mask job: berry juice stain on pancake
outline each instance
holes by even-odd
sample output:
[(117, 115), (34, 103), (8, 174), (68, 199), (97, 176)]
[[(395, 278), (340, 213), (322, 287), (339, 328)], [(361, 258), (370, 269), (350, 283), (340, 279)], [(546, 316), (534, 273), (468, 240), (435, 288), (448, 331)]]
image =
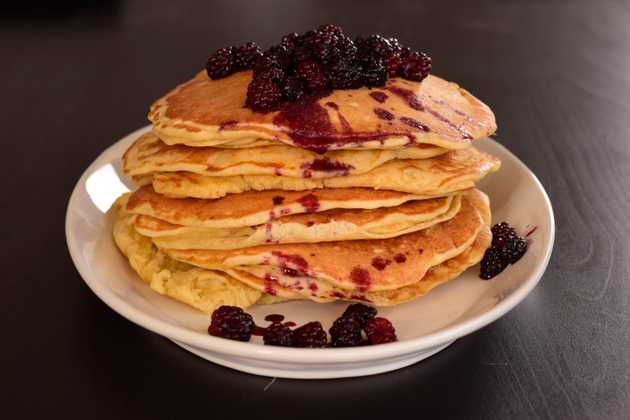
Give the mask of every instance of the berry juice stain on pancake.
[(381, 119), (386, 121), (390, 121), (394, 119), (394, 115), (390, 112), (382, 108), (374, 108), (373, 110), (376, 115)]
[(370, 288), (372, 281), (370, 275), (368, 271), (360, 267), (354, 267), (350, 274), (350, 278), (353, 283), (357, 286), (357, 290), (364, 292)]
[[(463, 139), (471, 139), (473, 138), (469, 133), (465, 131), (438, 112), (425, 106), (417, 95), (411, 90), (399, 87), (391, 86), (386, 89), (403, 98), (411, 108), (420, 111), (425, 111), (429, 113), (439, 120), (443, 122), (452, 129), (458, 131), (461, 135)], [(409, 117), (405, 117), (405, 121), (401, 117), (401, 121), (410, 126), (422, 129), (424, 131), (430, 131), (430, 128), (423, 124)], [(466, 114), (458, 110), (457, 113), (462, 116), (466, 116)]]
[(369, 95), (376, 101), (380, 103), (384, 103), (387, 99), (388, 97), (386, 93), (379, 91), (374, 91), (376, 92), (371, 92)]
[(380, 271), (383, 271), (390, 263), (391, 265), (391, 260), (382, 258), (383, 257), (377, 256), (372, 259), (371, 265), (375, 268)]
[(273, 204), (275, 205), (279, 205), (283, 203), (284, 201), (284, 197), (282, 196), (274, 196), (272, 199)]
[(334, 173), (338, 176), (344, 176), (348, 175), (351, 170), (355, 168), (353, 165), (337, 161), (333, 161), (327, 158), (320, 159), (315, 159), (312, 161), (304, 164), (300, 167), (304, 170), (303, 178), (309, 178), (312, 176), (312, 172), (319, 172)]
[(320, 204), (319, 200), (316, 195), (312, 194), (308, 194), (298, 199), (297, 201), (303, 206), (307, 213), (312, 213), (316, 212), (319, 208)]

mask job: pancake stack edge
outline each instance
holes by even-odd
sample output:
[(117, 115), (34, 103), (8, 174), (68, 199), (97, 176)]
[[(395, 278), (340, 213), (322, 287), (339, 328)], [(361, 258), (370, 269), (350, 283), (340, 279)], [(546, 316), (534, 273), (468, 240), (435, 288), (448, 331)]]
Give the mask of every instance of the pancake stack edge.
[[(419, 99), (442, 105), (438, 111), (427, 109), (413, 114), (418, 124), (415, 130), (394, 133), (386, 123), (374, 120), (369, 88), (340, 91), (302, 108), (325, 113), (336, 134), (327, 133), (319, 139), (326, 149), (312, 147), (319, 140), (313, 131), (305, 143), (304, 133), (282, 118), (242, 111), (240, 103), (248, 82), (241, 73), (220, 81), (204, 80), (201, 74), (155, 102), (149, 115), (155, 129), (137, 140), (123, 156), (123, 170), (139, 184), (137, 190), (117, 200), (114, 239), (132, 267), (154, 290), (208, 313), (221, 305), (246, 306), (298, 299), (326, 302), (340, 300), (367, 302), (379, 306), (395, 305), (421, 296), (479, 262), (491, 241), (489, 199), (474, 186), (481, 178), (501, 167), (497, 159), (472, 147), (475, 139), (492, 133), (496, 128), (491, 110), (470, 94), (433, 76), (420, 83), (392, 79), (387, 86), (403, 85)], [(391, 115), (404, 121), (408, 104), (395, 95), (390, 95)], [(235, 91), (233, 102), (221, 99), (226, 83)], [(343, 113), (357, 104), (371, 120), (356, 112)], [(214, 115), (238, 115), (235, 121)]]

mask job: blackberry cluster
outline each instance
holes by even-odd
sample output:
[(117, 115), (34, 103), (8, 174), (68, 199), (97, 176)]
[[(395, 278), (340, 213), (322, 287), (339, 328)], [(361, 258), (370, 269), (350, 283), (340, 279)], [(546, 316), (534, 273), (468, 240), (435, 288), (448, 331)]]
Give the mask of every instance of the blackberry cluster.
[(208, 60), (206, 67), (208, 76), (213, 79), (224, 78), (237, 71), (253, 69), (253, 79), (248, 87), (246, 105), (256, 112), (267, 112), (275, 109), (283, 102), (294, 102), (307, 95), (317, 95), (332, 89), (355, 89), (363, 86), (372, 87), (383, 86), (389, 77), (402, 77), (410, 80), (421, 81), (431, 72), (431, 59), (424, 53), (413, 51), (403, 45), (395, 38), (387, 38), (380, 35), (372, 35), (353, 40), (344, 33), (342, 27), (328, 24), (302, 34), (291, 33), (282, 37), (279, 44), (273, 46), (263, 53), (255, 43), (249, 42), (237, 48), (231, 47), (218, 49)]
[[(366, 344), (379, 344), (397, 341), (394, 327), (386, 318), (376, 317), (377, 312), (375, 308), (363, 304), (357, 303), (348, 306), (342, 315), (333, 324), (329, 331), (331, 338), (330, 346), (335, 347), (348, 347)], [(305, 348), (321, 348), (328, 346), (328, 337), (320, 322), (316, 321), (307, 323), (292, 331), (289, 325), (274, 321), (271, 325), (263, 329), (256, 327), (257, 335), (262, 330), (263, 341), (265, 345)], [(249, 341), (255, 328), (254, 322), (250, 314), (244, 312), (241, 308), (232, 306), (221, 306), (213, 312), (211, 322), (208, 331), (211, 335), (239, 341)], [(367, 338), (365, 342), (363, 331)]]
[(216, 336), (239, 341), (249, 341), (254, 327), (252, 316), (244, 312), (241, 308), (232, 306), (222, 306), (215, 310), (212, 315), (211, 324), (208, 329), (209, 334)]
[(491, 279), (500, 273), (510, 264), (516, 263), (525, 253), (527, 249), (527, 241), (516, 233), (516, 230), (504, 221), (492, 227), (492, 231), (493, 239), (490, 247), (486, 252), (481, 262), (480, 278), (485, 279)]
[(359, 303), (348, 306), (340, 318), (337, 319), (329, 331), (331, 336), (331, 345), (334, 347), (346, 347), (357, 346), (363, 344), (362, 330), (366, 333), (368, 344), (379, 344), (397, 341), (395, 330), (391, 323), (385, 318), (376, 317), (377, 311), (375, 308)]

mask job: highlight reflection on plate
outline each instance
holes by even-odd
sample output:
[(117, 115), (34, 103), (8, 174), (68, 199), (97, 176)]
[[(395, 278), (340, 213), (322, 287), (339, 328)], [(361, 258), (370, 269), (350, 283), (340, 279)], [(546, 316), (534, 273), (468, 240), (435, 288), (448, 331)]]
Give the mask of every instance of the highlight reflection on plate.
[[(206, 332), (210, 317), (155, 292), (138, 278), (114, 244), (111, 233), (113, 214), (107, 210), (118, 196), (134, 186), (122, 173), (121, 156), (132, 141), (151, 128), (145, 127), (125, 137), (101, 154), (85, 172), (75, 187), (68, 206), (66, 218), (66, 234), (68, 246), (75, 265), (88, 286), (110, 307), (133, 322), (171, 339), (179, 345), (203, 358), (228, 367), (256, 374), (293, 378), (330, 378), (368, 375), (401, 368), (430, 356), (458, 338), (475, 331), (500, 317), (526, 297), (540, 279), (548, 263), (552, 248), (555, 230), (552, 209), (546, 193), (531, 171), (506, 149), (491, 139), (475, 141), (475, 147), (501, 158), (503, 166), (498, 173), (490, 174), (478, 184), (490, 196), (494, 223), (506, 220), (523, 233), (528, 226), (537, 226), (527, 253), (520, 261), (492, 280), (485, 281), (478, 279), (478, 267), (471, 268), (457, 279), (438, 287), (426, 296), (394, 307), (380, 309), (379, 313), (391, 320), (396, 328), (399, 342), (384, 345), (336, 349), (301, 349), (264, 346), (258, 336), (247, 344), (209, 336)], [(271, 306), (253, 306), (248, 310), (260, 324), (269, 313), (281, 313), (299, 325), (309, 321), (320, 320), (326, 329), (348, 304), (340, 302), (325, 304), (303, 301), (283, 303)]]

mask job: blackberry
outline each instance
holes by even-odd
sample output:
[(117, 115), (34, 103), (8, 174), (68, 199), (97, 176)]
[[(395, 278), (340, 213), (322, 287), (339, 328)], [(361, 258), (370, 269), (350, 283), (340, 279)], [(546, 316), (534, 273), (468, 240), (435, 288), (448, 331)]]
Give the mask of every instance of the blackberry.
[(377, 312), (376, 308), (360, 303), (356, 303), (348, 306), (342, 315), (342, 317), (347, 318), (353, 318), (358, 321), (361, 328), (364, 328), (367, 322), (372, 319), (376, 316)]
[(327, 343), (327, 334), (323, 329), (321, 323), (317, 321), (313, 322), (310, 322), (296, 329), (293, 334), (293, 344), (295, 347), (306, 348), (316, 348), (325, 347)]
[(329, 86), (329, 80), (322, 67), (314, 61), (304, 61), (299, 63), (296, 69), (296, 74), (305, 84), (309, 91), (314, 93), (326, 90)]
[(505, 222), (502, 222), (493, 226), (491, 230), (493, 236), (491, 246), (486, 252), (481, 262), (480, 275), (481, 279), (490, 279), (502, 272), (508, 265), (516, 262), (524, 255), (527, 250), (527, 241), (516, 233), (515, 229)]
[(406, 56), (404, 63), (400, 68), (400, 75), (406, 79), (416, 81), (421, 81), (428, 76), (431, 70), (432, 66), (431, 58), (423, 52), (411, 52), (407, 58)]
[(387, 70), (383, 64), (381, 59), (373, 55), (362, 57), (361, 67), (362, 71), (362, 79), (364, 84), (369, 87), (374, 87), (383, 86), (388, 78), (388, 74)]
[(292, 52), (292, 59), (295, 64), (305, 61), (310, 61), (313, 57), (310, 48), (306, 45), (302, 43), (298, 43), (295, 47)]
[(353, 317), (339, 317), (333, 324), (329, 331), (331, 338), (331, 343), (333, 347), (348, 347), (360, 345), (362, 340), (361, 327), (358, 321)]
[(358, 38), (355, 42), (359, 48), (360, 55), (375, 55), (379, 57), (383, 57), (392, 53), (394, 49), (391, 45), (388, 39), (378, 34), (374, 34), (366, 38)]
[(511, 241), (514, 237), (518, 236), (514, 228), (504, 221), (500, 223), (496, 224), (491, 228), (492, 234), (492, 246), (501, 247), (505, 244)]
[(332, 24), (323, 24), (325, 25), (320, 25), (318, 28), (318, 32), (327, 33), (329, 33), (338, 36), (342, 36), (343, 34), (343, 30), (340, 26)]
[(342, 61), (351, 62), (355, 60), (357, 53), (357, 48), (353, 41), (348, 37), (344, 35), (337, 37), (336, 41), (331, 49), (329, 56), (329, 62), (337, 62)]
[(254, 42), (249, 42), (242, 45), (235, 49), (234, 54), (234, 67), (236, 71), (252, 69), (258, 58), (262, 56), (262, 51), (258, 45)]
[(285, 73), (278, 59), (275, 55), (266, 53), (258, 58), (255, 64), (253, 75), (254, 79), (263, 79), (279, 83), (284, 79)]
[(267, 327), (263, 336), (263, 341), (265, 345), (269, 345), (289, 347), (293, 346), (293, 333), (288, 326), (281, 323), (274, 323)]
[(246, 105), (256, 112), (266, 112), (274, 109), (282, 99), (282, 93), (278, 85), (270, 79), (262, 78), (255, 78), (249, 84), (247, 92)]
[(280, 46), (284, 47), (290, 55), (291, 54), (292, 54), (295, 48), (298, 44), (299, 36), (297, 33), (293, 32), (283, 36), (281, 39)]
[(508, 261), (504, 259), (502, 253), (500, 249), (494, 247), (490, 247), (486, 252), (480, 264), (480, 278), (487, 280), (493, 278), (504, 270), (508, 266)]
[(224, 78), (231, 74), (235, 71), (234, 60), (234, 47), (219, 48), (214, 54), (209, 57), (206, 66), (206, 70), (209, 77), (214, 80)]
[(492, 247), (500, 249), (504, 259), (508, 262), (512, 264), (516, 262), (523, 256), (527, 249), (527, 244), (525, 240), (517, 234), (513, 227), (505, 222), (498, 223), (491, 228), (493, 237), (492, 242)]
[(301, 80), (294, 76), (287, 76), (284, 83), (282, 87), (282, 93), (284, 99), (290, 102), (294, 102), (300, 99), (304, 94), (304, 86)]
[(221, 306), (212, 313), (211, 323), (208, 329), (209, 334), (216, 336), (239, 341), (249, 341), (254, 325), (251, 315), (244, 312), (241, 308), (232, 306)]
[(286, 70), (290, 66), (291, 62), (291, 58), (289, 52), (287, 48), (281, 45), (277, 45), (269, 48), (264, 54), (274, 58), (276, 62), (282, 69)]
[(403, 59), (401, 58), (399, 53), (393, 52), (382, 58), (382, 62), (386, 69), (389, 77), (395, 77), (398, 73), (403, 63)]
[(304, 61), (309, 58), (312, 58), (311, 52), (311, 48), (314, 43), (314, 39), (318, 33), (316, 31), (310, 30), (299, 36), (297, 40), (297, 45), (294, 52), (294, 55), (302, 53), (304, 54), (304, 57), (300, 57), (296, 56), (296, 61)]
[(413, 51), (409, 48), (407, 47), (401, 47), (400, 51), (398, 51), (400, 55), (404, 62), (407, 59), (412, 52)]
[(522, 238), (517, 236), (509, 243), (505, 245), (502, 249), (503, 258), (507, 260), (511, 264), (515, 263), (524, 255), (527, 250), (527, 242)]
[(402, 49), (403, 49), (403, 45), (400, 43), (398, 39), (394, 37), (387, 38), (387, 39), (392, 49), (392, 52), (400, 54)]
[(368, 321), (364, 328), (366, 334), (369, 342), (371, 345), (393, 342), (397, 341), (395, 330), (390, 321), (384, 318), (378, 317)]
[(339, 61), (331, 66), (328, 70), (331, 86), (334, 89), (352, 89), (360, 87), (362, 83), (362, 75), (360, 69), (353, 63), (349, 63), (345, 61)]
[(336, 42), (336, 35), (328, 32), (323, 32), (317, 31), (314, 35), (308, 38), (308, 42), (305, 44), (311, 49), (311, 55), (319, 61), (324, 64), (328, 64), (331, 60), (330, 59), (330, 54)]

